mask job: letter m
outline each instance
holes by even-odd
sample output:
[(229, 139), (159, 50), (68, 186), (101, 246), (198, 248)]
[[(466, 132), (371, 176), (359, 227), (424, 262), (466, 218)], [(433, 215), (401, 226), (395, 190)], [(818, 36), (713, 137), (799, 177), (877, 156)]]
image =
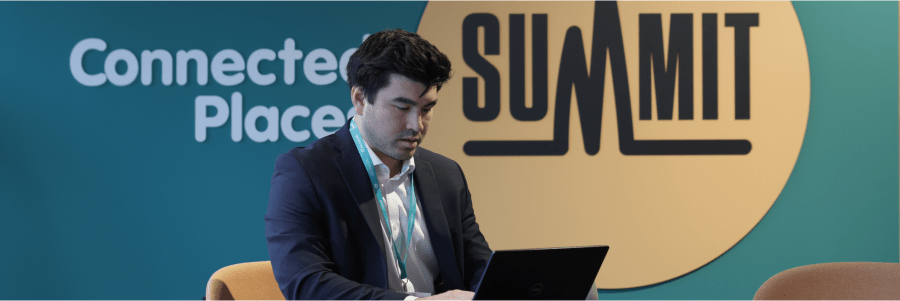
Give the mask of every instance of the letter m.
[(674, 95), (676, 80), (676, 67), (678, 71), (679, 109), (679, 119), (693, 119), (693, 27), (692, 14), (671, 14), (668, 52), (667, 59), (664, 54), (661, 14), (639, 14), (639, 93), (639, 120), (651, 120), (651, 64), (656, 95), (658, 120), (671, 120), (673, 115)]

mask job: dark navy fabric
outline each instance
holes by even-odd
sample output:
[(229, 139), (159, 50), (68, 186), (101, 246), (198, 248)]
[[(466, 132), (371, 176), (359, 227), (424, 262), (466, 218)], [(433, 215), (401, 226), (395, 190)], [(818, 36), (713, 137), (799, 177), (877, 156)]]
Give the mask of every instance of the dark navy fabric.
[[(277, 157), (272, 179), (268, 208), (265, 218), (267, 242), (275, 276), (286, 299), (404, 299), (407, 294), (388, 290), (387, 270), (377, 202), (364, 166), (350, 135), (348, 123), (334, 134), (324, 137), (303, 148), (295, 148)], [(491, 251), (476, 222), (470, 195), (464, 175), (458, 164), (450, 159), (419, 147), (414, 156), (417, 166), (414, 172), (416, 190), (440, 271), (435, 284), (436, 293), (457, 289), (474, 291), (490, 256)]]

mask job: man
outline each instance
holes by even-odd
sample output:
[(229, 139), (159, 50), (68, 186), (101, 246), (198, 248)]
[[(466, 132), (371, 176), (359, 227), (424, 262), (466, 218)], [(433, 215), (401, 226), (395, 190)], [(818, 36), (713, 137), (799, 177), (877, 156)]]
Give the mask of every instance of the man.
[(437, 48), (414, 33), (393, 30), (379, 32), (368, 37), (351, 57), (347, 66), (348, 81), (356, 115), (334, 134), (322, 138), (303, 148), (295, 148), (277, 158), (272, 181), (266, 223), (266, 236), (274, 272), (281, 289), (287, 299), (412, 299), (430, 294), (436, 299), (470, 299), (489, 259), (491, 252), (476, 222), (469, 192), (464, 175), (456, 162), (418, 146), (422, 143), (438, 100), (437, 92), (450, 76), (450, 61)]

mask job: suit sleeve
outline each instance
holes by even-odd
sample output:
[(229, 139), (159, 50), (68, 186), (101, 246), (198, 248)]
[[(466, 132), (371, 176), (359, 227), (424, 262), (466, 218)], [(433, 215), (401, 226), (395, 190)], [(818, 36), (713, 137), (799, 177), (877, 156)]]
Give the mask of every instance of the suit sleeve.
[(470, 192), (464, 175), (460, 167), (459, 171), (463, 179), (463, 194), (461, 207), (461, 222), (464, 240), (463, 239), (465, 281), (468, 290), (473, 291), (477, 290), (477, 286), (481, 279), (492, 252), (476, 221)]
[(330, 255), (326, 214), (312, 181), (300, 162), (289, 152), (279, 156), (276, 161), (272, 179), (268, 207), (265, 218), (266, 238), (275, 276), (280, 288), (287, 300), (320, 299), (403, 299), (409, 295), (349, 280), (334, 272), (334, 264)]

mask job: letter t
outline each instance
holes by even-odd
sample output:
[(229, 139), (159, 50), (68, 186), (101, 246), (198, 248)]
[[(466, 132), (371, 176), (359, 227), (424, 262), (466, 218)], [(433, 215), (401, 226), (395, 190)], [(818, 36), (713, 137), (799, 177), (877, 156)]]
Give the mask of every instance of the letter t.
[(295, 82), (295, 61), (301, 59), (303, 55), (302, 51), (295, 49), (295, 41), (291, 38), (287, 38), (284, 43), (284, 49), (278, 52), (278, 58), (284, 61), (284, 80), (286, 84), (291, 85)]

